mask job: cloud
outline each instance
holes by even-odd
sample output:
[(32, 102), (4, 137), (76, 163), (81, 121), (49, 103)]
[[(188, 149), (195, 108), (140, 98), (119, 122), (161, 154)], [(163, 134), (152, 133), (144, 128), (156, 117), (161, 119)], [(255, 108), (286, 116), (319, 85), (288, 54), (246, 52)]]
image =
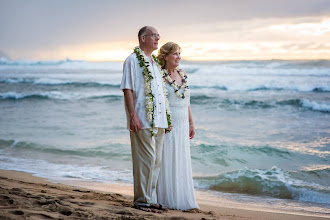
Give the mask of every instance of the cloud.
[[(321, 20), (330, 12), (330, 2), (326, 0), (292, 0), (288, 1), (280, 0), (244, 0), (226, 1), (206, 0), (202, 2), (197, 0), (177, 1), (172, 0), (162, 1), (100, 0), (96, 1), (80, 0), (59, 0), (55, 1), (35, 0), (0, 0), (0, 48), (14, 58), (23, 57), (27, 58), (66, 57), (84, 57), (90, 59), (97, 59), (94, 57), (113, 57), (114, 53), (124, 54), (128, 49), (126, 45), (130, 46), (137, 43), (137, 30), (146, 24), (155, 26), (162, 36), (161, 43), (168, 41), (174, 41), (186, 44), (196, 44), (207, 41), (222, 48), (230, 47), (233, 52), (238, 52), (235, 48), (227, 45), (239, 42), (243, 49), (249, 47), (253, 51), (257, 51), (259, 47), (255, 48), (253, 43), (259, 45), (273, 42), (282, 45), (298, 40), (302, 44), (317, 40), (322, 43), (329, 35), (327, 19), (323, 24)], [(297, 37), (300, 33), (305, 37)], [(221, 47), (219, 43), (224, 43)]]
[(182, 52), (182, 56), (186, 59), (191, 60), (258, 60), (281, 59), (323, 59), (326, 57), (330, 57), (330, 44), (325, 44), (311, 43), (307, 44), (303, 43), (276, 43), (272, 42), (252, 43), (243, 43), (232, 43), (228, 44), (224, 43), (219, 44), (211, 43), (203, 43), (187, 46), (184, 44), (182, 45), (184, 49)]
[(296, 32), (297, 34), (308, 35), (313, 35), (317, 36), (325, 34), (330, 32), (330, 18), (326, 18), (319, 22), (307, 22), (291, 24), (286, 24), (274, 25), (270, 27), (270, 30), (280, 32)]

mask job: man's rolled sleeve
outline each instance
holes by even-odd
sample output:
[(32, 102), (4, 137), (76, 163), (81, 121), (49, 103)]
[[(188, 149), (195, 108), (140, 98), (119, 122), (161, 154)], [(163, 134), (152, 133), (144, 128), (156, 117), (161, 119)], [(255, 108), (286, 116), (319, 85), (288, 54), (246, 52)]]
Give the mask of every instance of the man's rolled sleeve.
[(125, 61), (123, 67), (123, 75), (121, 83), (120, 89), (129, 89), (134, 91), (135, 90), (134, 83), (134, 75), (135, 71), (134, 60), (132, 60), (129, 56)]

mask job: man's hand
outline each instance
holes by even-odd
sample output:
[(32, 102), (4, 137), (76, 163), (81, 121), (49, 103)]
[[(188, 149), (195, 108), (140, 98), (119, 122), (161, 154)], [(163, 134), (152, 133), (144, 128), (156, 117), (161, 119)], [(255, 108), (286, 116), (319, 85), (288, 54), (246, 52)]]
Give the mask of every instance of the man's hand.
[(130, 130), (134, 132), (135, 132), (141, 129), (142, 126), (140, 121), (135, 110), (133, 98), (133, 90), (128, 89), (124, 89), (123, 92), (124, 92), (125, 104), (129, 113), (130, 117)]
[(193, 139), (195, 134), (195, 130), (194, 125), (193, 123), (189, 123), (189, 135), (190, 139)]
[(140, 121), (139, 120), (137, 116), (133, 116), (132, 118), (131, 116), (130, 123), (130, 131), (131, 129), (134, 133), (135, 132), (141, 129), (142, 126)]

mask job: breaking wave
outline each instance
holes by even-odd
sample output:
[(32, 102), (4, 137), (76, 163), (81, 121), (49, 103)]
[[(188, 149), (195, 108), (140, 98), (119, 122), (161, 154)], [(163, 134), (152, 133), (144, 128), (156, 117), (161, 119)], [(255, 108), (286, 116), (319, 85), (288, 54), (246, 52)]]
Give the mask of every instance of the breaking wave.
[(65, 100), (69, 100), (90, 99), (111, 98), (117, 100), (121, 99), (122, 97), (123, 96), (107, 92), (92, 93), (92, 94), (73, 92), (65, 92), (53, 91), (49, 91), (47, 92), (41, 92), (23, 93), (9, 92), (0, 94), (0, 100), (12, 100), (33, 99), (46, 99)]
[[(253, 169), (247, 168), (234, 171), (211, 177), (199, 177), (195, 178), (195, 185), (197, 188), (208, 189), (224, 192), (234, 193), (238, 193), (261, 196), (267, 196), (284, 199), (290, 199), (307, 202), (330, 204), (330, 191), (329, 187), (321, 186), (317, 184), (307, 182), (304, 180), (294, 178), (290, 172), (274, 167), (268, 170), (258, 169)], [(330, 172), (329, 168), (326, 172)], [(319, 172), (325, 172), (323, 170)]]

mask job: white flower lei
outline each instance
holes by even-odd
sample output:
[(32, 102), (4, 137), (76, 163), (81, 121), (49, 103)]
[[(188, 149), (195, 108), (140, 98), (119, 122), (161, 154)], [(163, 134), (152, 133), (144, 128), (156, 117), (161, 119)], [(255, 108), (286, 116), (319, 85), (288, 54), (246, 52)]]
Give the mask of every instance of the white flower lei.
[[(183, 72), (182, 70), (177, 68), (176, 70), (177, 70), (182, 79), (182, 85), (179, 86), (175, 81), (174, 79), (173, 81), (169, 74), (167, 70), (165, 69), (163, 69), (164, 75), (164, 77), (169, 83), (173, 88), (175, 92), (176, 95), (184, 100), (186, 92), (190, 89), (189, 88), (187, 84), (187, 77)], [(179, 90), (182, 88), (184, 88), (184, 90), (182, 94), (179, 93)]]
[[(148, 57), (145, 54), (138, 46), (134, 48), (134, 52), (137, 56), (138, 60), (140, 61), (139, 64), (143, 69), (142, 73), (144, 77), (145, 83), (145, 90), (146, 100), (145, 105), (146, 103), (147, 120), (151, 122), (151, 127), (150, 129), (152, 137), (155, 133), (156, 135), (156, 130), (154, 126), (155, 110), (156, 106), (154, 102), (154, 95), (152, 94), (151, 83), (153, 77), (151, 73), (149, 61)], [(168, 128), (170, 128), (171, 122), (171, 114), (167, 97), (167, 92), (165, 88), (165, 81), (163, 77), (162, 78), (162, 82), (163, 90), (165, 101), (166, 114), (168, 123)], [(153, 58), (159, 70), (162, 74), (164, 77), (164, 74), (158, 63), (158, 61), (154, 55), (152, 55)]]

